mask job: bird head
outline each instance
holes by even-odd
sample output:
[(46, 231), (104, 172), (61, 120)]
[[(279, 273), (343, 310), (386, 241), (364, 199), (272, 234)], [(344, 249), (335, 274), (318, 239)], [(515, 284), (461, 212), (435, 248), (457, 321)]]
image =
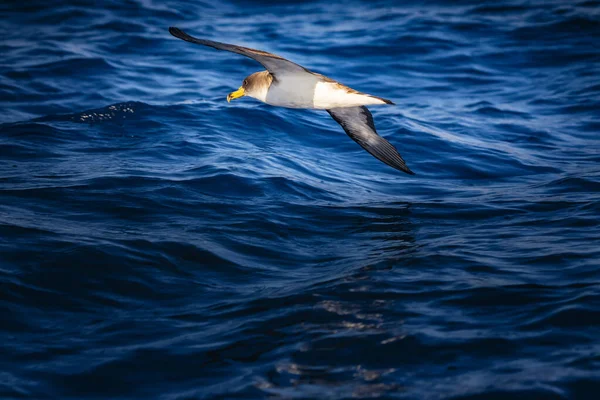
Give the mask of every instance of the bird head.
[(227, 101), (229, 102), (234, 99), (246, 96), (252, 97), (264, 101), (266, 100), (266, 96), (270, 85), (273, 79), (271, 75), (268, 71), (262, 71), (252, 74), (243, 80), (242, 86), (237, 90), (227, 95)]

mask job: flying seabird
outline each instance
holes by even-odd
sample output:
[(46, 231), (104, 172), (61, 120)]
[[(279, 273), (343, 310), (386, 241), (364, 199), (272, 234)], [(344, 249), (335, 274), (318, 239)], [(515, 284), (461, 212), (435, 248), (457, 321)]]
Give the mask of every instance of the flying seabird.
[(227, 96), (227, 102), (243, 96), (252, 97), (270, 105), (292, 108), (325, 109), (351, 138), (372, 155), (389, 166), (409, 174), (414, 174), (408, 167), (399, 153), (393, 145), (377, 134), (372, 115), (365, 105), (395, 104), (392, 101), (357, 91), (327, 77), (309, 70), (280, 56), (259, 50), (192, 37), (178, 28), (170, 27), (169, 32), (174, 36), (185, 41), (235, 53), (251, 58), (263, 65), (267, 70), (254, 73), (247, 77), (240, 88)]

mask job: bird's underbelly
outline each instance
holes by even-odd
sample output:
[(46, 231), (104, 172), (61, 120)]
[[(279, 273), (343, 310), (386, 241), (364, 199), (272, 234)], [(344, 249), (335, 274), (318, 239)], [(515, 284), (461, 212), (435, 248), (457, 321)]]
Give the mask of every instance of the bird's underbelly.
[(313, 101), (316, 84), (316, 82), (312, 80), (302, 79), (296, 79), (287, 77), (279, 82), (273, 82), (269, 88), (265, 101), (269, 105), (292, 108), (313, 108)]

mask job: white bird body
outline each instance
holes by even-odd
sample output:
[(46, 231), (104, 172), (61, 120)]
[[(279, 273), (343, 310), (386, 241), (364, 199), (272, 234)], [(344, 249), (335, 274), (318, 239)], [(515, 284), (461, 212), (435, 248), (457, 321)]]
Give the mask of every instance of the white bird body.
[(375, 105), (390, 104), (379, 98), (355, 91), (335, 82), (320, 81), (316, 85), (313, 98), (313, 108), (326, 110), (329, 109), (343, 107), (352, 107), (370, 105)]
[(262, 85), (255, 85), (254, 90), (246, 91), (247, 95), (270, 105), (291, 108), (320, 109), (325, 110), (334, 108), (389, 104), (383, 99), (356, 91), (339, 83), (319, 74), (286, 75), (282, 79), (272, 78), (268, 71), (255, 74), (266, 83)]

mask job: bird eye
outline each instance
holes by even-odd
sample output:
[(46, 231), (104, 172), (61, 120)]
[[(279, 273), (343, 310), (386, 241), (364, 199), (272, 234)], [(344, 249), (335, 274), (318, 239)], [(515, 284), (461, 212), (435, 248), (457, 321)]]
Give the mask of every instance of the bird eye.
[(243, 85), (246, 86), (248, 82), (246, 78), (243, 82)]

